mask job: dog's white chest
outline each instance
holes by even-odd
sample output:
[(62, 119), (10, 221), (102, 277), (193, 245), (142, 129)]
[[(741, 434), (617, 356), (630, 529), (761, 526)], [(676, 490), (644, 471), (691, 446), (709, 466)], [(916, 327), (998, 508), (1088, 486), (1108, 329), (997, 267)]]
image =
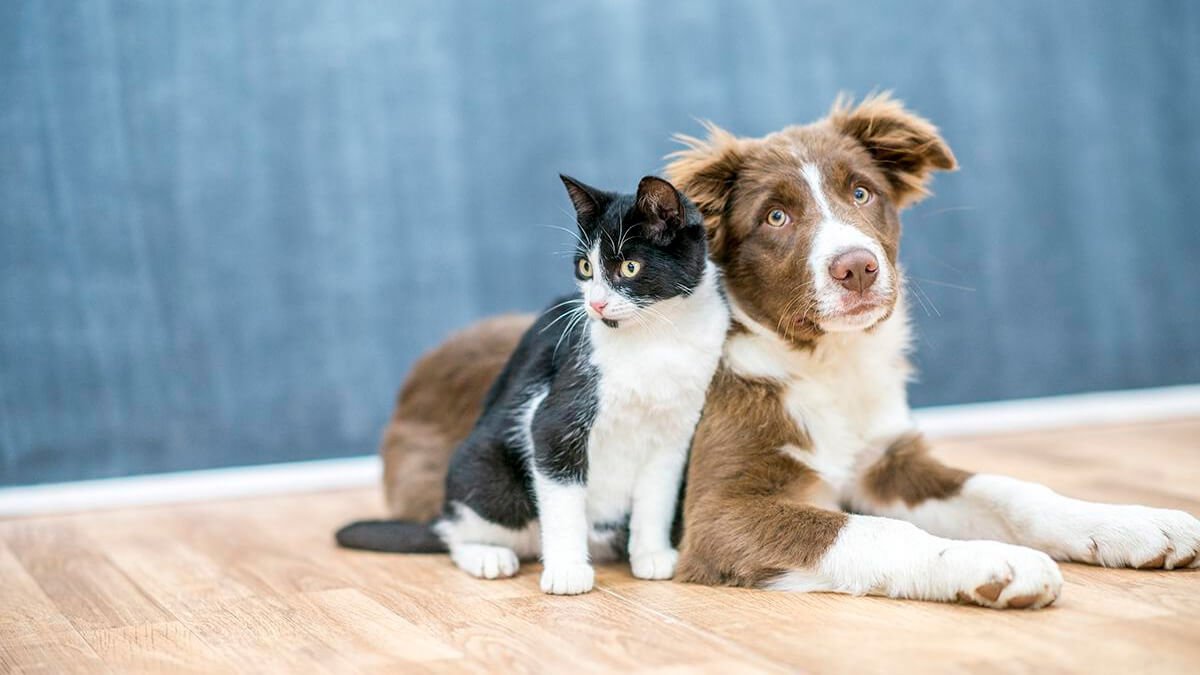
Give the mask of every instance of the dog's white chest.
[(793, 348), (772, 335), (755, 334), (736, 336), (726, 345), (726, 361), (734, 371), (745, 376), (767, 378), (780, 384), (783, 407), (797, 426), (805, 432), (811, 447), (785, 446), (779, 450), (817, 472), (835, 501), (845, 494), (857, 466), (883, 451), (890, 442), (912, 426), (904, 387), (909, 370), (904, 354), (907, 344), (908, 332), (902, 316), (894, 316), (869, 334), (825, 335), (811, 351)]
[(784, 388), (783, 405), (796, 425), (805, 430), (811, 442), (811, 448), (788, 448), (788, 453), (818, 473), (836, 495), (843, 494), (856, 472), (856, 468), (866, 455), (874, 456), (883, 450), (893, 439), (911, 426), (904, 390), (903, 378), (896, 380), (888, 377), (874, 378), (860, 372), (853, 372), (825, 379), (800, 379), (792, 381)]

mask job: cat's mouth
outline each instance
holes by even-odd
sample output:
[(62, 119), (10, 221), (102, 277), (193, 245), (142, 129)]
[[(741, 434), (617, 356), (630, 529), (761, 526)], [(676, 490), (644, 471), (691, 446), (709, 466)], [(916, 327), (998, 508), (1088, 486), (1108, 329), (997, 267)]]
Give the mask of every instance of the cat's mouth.
[(610, 328), (616, 328), (619, 326), (619, 322), (611, 319), (605, 318), (600, 318), (601, 322), (606, 326)]

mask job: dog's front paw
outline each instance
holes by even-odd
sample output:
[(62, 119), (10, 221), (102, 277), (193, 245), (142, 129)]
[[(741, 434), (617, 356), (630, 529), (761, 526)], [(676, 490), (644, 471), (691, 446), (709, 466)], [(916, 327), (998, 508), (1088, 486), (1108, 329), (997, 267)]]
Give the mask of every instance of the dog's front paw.
[(953, 544), (940, 553), (938, 565), (948, 584), (942, 591), (943, 599), (952, 600), (994, 608), (1032, 609), (1044, 607), (1054, 602), (1060, 594), (1063, 581), (1058, 565), (1047, 555), (1033, 549), (990, 541), (971, 541)]
[(1127, 505), (1082, 504), (1054, 525), (1066, 529), (1059, 537), (1059, 545), (1048, 547), (1056, 557), (1111, 567), (1131, 567), (1143, 569), (1175, 569), (1200, 566), (1200, 520), (1182, 511)]
[(630, 557), (632, 575), (640, 579), (655, 580), (669, 579), (673, 577), (678, 558), (678, 552), (674, 549), (665, 549), (665, 550), (642, 553)]
[(546, 565), (543, 571), (540, 582), (541, 590), (546, 593), (560, 595), (574, 595), (589, 592), (594, 586), (594, 571), (591, 565), (584, 563), (569, 563), (563, 564)]

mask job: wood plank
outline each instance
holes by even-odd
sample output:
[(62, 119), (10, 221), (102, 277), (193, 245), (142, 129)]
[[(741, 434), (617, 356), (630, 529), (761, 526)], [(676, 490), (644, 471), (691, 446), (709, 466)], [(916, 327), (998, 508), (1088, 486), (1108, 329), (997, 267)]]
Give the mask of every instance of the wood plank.
[(168, 621), (172, 619), (127, 576), (111, 563), (98, 546), (84, 531), (67, 522), (48, 525), (33, 520), (6, 527), (2, 536), (22, 565), (67, 618), (80, 630), (94, 630), (116, 628)]
[(224, 658), (179, 621), (171, 621), (118, 628), (84, 631), (83, 635), (94, 651), (109, 667), (118, 672), (150, 672), (203, 673), (226, 672), (235, 669), (235, 665)]
[(433, 661), (450, 661), (462, 659), (463, 655), (425, 630), (402, 618), (355, 589), (341, 589), (291, 595), (286, 600), (295, 610), (298, 621), (321, 627), (320, 638), (335, 651), (351, 658), (357, 666), (380, 667), (390, 665), (408, 665)]
[(104, 672), (104, 664), (67, 618), (44, 592), (6, 545), (0, 542), (0, 644), (0, 671), (7, 673), (68, 673)]

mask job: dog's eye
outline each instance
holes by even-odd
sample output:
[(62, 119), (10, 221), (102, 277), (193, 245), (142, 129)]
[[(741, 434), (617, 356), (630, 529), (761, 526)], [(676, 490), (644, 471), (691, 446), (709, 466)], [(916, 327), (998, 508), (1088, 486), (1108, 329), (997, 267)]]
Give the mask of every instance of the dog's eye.
[(766, 217), (765, 221), (767, 225), (778, 228), (783, 227), (791, 222), (791, 218), (786, 212), (781, 209), (776, 208), (769, 211)]
[(854, 201), (857, 205), (861, 206), (869, 203), (872, 197), (872, 192), (861, 186), (856, 186), (853, 191), (853, 195)]
[(641, 267), (641, 263), (631, 260), (626, 260), (621, 263), (620, 270), (621, 275), (626, 278), (634, 278), (640, 271)]
[(578, 272), (581, 277), (585, 279), (590, 279), (592, 276), (592, 267), (590, 261), (586, 259), (580, 259), (577, 266)]

